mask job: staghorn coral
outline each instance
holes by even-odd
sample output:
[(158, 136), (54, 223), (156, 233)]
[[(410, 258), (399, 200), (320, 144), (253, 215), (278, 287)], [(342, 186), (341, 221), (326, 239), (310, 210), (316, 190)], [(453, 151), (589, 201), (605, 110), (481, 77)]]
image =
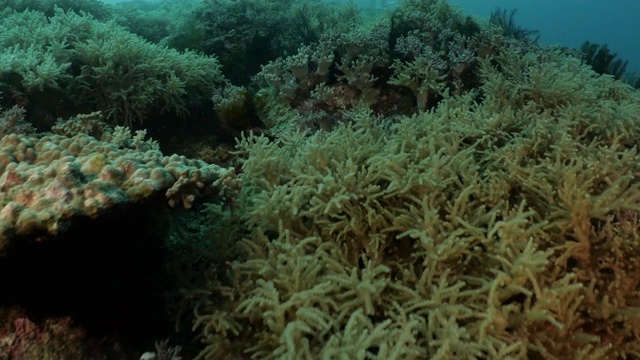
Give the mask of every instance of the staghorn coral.
[(443, 99), (431, 109), (414, 116), (379, 117), (364, 105), (340, 113), (346, 120), (331, 130), (307, 133), (280, 132), (276, 138), (248, 134), (237, 144), (243, 159), (241, 208), (250, 235), (240, 242), (247, 255), (210, 283), (196, 308), (195, 328), (201, 330), (205, 348), (199, 358), (295, 358), (466, 359), (531, 358), (562, 359), (571, 353), (574, 359), (627, 358), (640, 355), (640, 219), (640, 171), (637, 160), (640, 135), (640, 94), (612, 77), (599, 76), (575, 59), (555, 49), (536, 49), (511, 43), (497, 55), (481, 63), (479, 89), (455, 95), (443, 91)]
[(445, 69), (445, 64), (440, 58), (431, 51), (425, 51), (419, 56), (408, 63), (404, 63), (398, 60), (394, 61), (391, 67), (395, 73), (388, 83), (391, 85), (402, 86), (406, 87), (411, 90), (416, 98), (417, 107), (419, 111), (425, 111), (429, 101), (429, 97), (433, 95), (442, 95), (445, 88), (443, 69)]
[(169, 341), (165, 340), (166, 341), (156, 342), (155, 345), (155, 352), (145, 352), (140, 358), (140, 360), (180, 360), (183, 358), (179, 354), (181, 350), (181, 346), (172, 347), (168, 345)]
[(57, 135), (61, 135), (69, 137), (82, 133), (93, 137), (100, 140), (105, 134), (109, 132), (109, 127), (106, 125), (104, 115), (99, 111), (88, 114), (80, 114), (68, 119), (59, 118), (51, 129), (51, 132)]

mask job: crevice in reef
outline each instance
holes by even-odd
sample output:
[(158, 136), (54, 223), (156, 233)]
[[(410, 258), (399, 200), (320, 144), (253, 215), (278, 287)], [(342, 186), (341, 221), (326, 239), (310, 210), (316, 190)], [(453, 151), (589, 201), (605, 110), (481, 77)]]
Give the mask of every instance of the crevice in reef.
[(98, 338), (109, 337), (130, 348), (152, 348), (154, 342), (168, 337), (172, 328), (165, 307), (164, 294), (171, 286), (164, 263), (165, 253), (163, 241), (168, 231), (168, 216), (162, 211), (166, 206), (147, 205), (137, 206), (116, 211), (95, 221), (84, 221), (60, 237), (38, 242), (30, 241), (12, 248), (0, 259), (0, 307), (18, 306), (35, 322), (55, 317), (70, 317), (75, 325), (84, 329), (89, 336)]

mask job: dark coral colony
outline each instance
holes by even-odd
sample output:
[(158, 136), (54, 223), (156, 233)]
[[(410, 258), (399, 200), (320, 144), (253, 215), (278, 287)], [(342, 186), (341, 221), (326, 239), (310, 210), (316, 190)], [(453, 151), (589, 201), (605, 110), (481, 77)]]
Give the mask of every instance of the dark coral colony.
[(640, 359), (640, 91), (640, 81), (607, 46), (586, 41), (580, 49), (539, 45), (536, 32), (516, 25), (514, 11), (496, 9), (490, 18), (474, 17), (444, 0), (354, 1), (335, 3), (318, 0), (247, 0), (131, 1), (108, 5), (97, 0), (0, 0), (0, 360), (142, 359), (576, 359)]

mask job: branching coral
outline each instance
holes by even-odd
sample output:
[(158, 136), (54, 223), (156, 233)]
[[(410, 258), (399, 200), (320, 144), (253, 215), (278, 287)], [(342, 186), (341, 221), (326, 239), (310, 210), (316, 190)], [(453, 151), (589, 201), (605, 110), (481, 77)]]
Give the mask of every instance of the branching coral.
[[(129, 125), (136, 121), (142, 121), (150, 115), (168, 111), (183, 117), (191, 107), (209, 99), (212, 88), (223, 80), (217, 60), (191, 51), (180, 52), (147, 42), (112, 22), (101, 23), (87, 15), (82, 17), (71, 11), (65, 12), (58, 8), (51, 17), (32, 11), (11, 14), (0, 21), (0, 42), (5, 50), (0, 53), (0, 77), (6, 80), (17, 81), (15, 85), (36, 98), (43, 93), (54, 93), (68, 104), (67, 112), (73, 113), (72, 104), (77, 107), (76, 112), (100, 110), (112, 122)], [(55, 116), (63, 116), (69, 114), (51, 114)]]
[(393, 77), (389, 80), (389, 84), (399, 86), (403, 86), (408, 88), (412, 91), (416, 98), (417, 106), (419, 111), (425, 111), (430, 96), (437, 95), (442, 95), (445, 88), (444, 75), (445, 66), (442, 60), (431, 51), (425, 53), (418, 57), (407, 63), (396, 60), (391, 67), (395, 73)]
[(10, 134), (19, 134), (32, 133), (36, 131), (31, 124), (27, 123), (24, 119), (25, 110), (21, 108), (16, 105), (10, 109), (5, 110), (0, 107), (0, 137)]
[[(375, 116), (365, 107), (343, 113), (349, 120), (329, 131), (310, 134), (282, 134), (276, 139), (250, 134), (238, 143), (243, 159), (243, 205), (251, 237), (244, 241), (247, 257), (231, 267), (229, 283), (213, 283), (197, 309), (197, 327), (204, 330), (206, 348), (200, 358), (255, 356), (261, 358), (333, 357), (342, 354), (356, 358), (476, 359), (493, 358), (563, 358), (569, 351), (577, 359), (630, 357), (640, 352), (637, 327), (640, 250), (639, 232), (640, 192), (637, 158), (640, 96), (624, 84), (597, 75), (572, 58), (553, 50), (544, 50), (522, 57), (513, 49), (482, 65), (482, 88), (456, 96), (445, 93), (437, 107), (415, 116), (387, 119)], [(570, 79), (577, 84), (570, 95), (561, 90), (568, 85), (552, 79)]]
[(89, 14), (98, 19), (104, 20), (111, 15), (111, 8), (104, 3), (98, 0), (3, 0), (0, 4), (2, 8), (9, 8), (18, 11), (32, 10), (44, 13), (48, 16), (53, 16), (56, 7), (66, 11), (73, 11), (79, 13), (83, 12)]
[(206, 28), (207, 38), (204, 48), (205, 53), (215, 54), (220, 60), (228, 77), (237, 85), (248, 85), (251, 76), (256, 74), (262, 65), (279, 57), (293, 53), (301, 46), (317, 42), (323, 33), (331, 29), (341, 32), (347, 31), (355, 24), (357, 13), (353, 8), (342, 6), (332, 6), (317, 0), (288, 0), (284, 1), (262, 0), (254, 1), (207, 0), (200, 6), (196, 20)]

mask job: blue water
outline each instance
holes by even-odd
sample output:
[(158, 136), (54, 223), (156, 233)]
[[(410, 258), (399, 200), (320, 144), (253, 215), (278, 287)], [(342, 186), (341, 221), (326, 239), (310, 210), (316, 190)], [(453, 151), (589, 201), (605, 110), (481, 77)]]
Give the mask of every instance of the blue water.
[(487, 17), (498, 6), (504, 9), (517, 9), (515, 20), (517, 24), (531, 30), (540, 30), (540, 44), (560, 44), (572, 47), (578, 47), (586, 40), (600, 44), (608, 44), (610, 49), (623, 59), (629, 61), (627, 72), (633, 72), (640, 73), (640, 1), (635, 0), (461, 0), (450, 0), (449, 2), (460, 6), (470, 13), (478, 16)]

